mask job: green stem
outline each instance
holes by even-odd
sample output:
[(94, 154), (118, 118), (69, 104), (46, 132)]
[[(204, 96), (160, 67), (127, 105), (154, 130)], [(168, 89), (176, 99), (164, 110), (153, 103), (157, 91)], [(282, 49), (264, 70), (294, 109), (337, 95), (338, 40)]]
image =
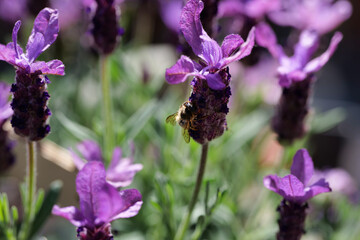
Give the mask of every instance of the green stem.
[(104, 138), (105, 160), (108, 164), (110, 160), (111, 153), (114, 147), (115, 135), (114, 136), (113, 121), (112, 110), (110, 86), (110, 82), (107, 72), (108, 74), (108, 58), (105, 54), (105, 56), (100, 56), (100, 71), (102, 87), (102, 91), (104, 115), (104, 127), (105, 131)]
[(20, 235), (20, 239), (27, 240), (27, 236), (29, 233), (31, 226), (31, 224), (34, 218), (35, 212), (35, 201), (36, 177), (36, 169), (37, 165), (36, 158), (36, 151), (35, 147), (37, 142), (29, 141), (27, 143), (28, 160), (27, 165), (26, 187), (27, 193), (26, 191), (25, 203), (26, 201), (25, 210), (25, 216)]
[(197, 201), (197, 200), (200, 190), (205, 170), (207, 158), (208, 147), (208, 143), (206, 143), (202, 145), (202, 150), (199, 168), (195, 187), (191, 200), (189, 204), (187, 213), (184, 216), (179, 227), (174, 239), (176, 240), (180, 240), (184, 239), (184, 237), (188, 228), (192, 212)]

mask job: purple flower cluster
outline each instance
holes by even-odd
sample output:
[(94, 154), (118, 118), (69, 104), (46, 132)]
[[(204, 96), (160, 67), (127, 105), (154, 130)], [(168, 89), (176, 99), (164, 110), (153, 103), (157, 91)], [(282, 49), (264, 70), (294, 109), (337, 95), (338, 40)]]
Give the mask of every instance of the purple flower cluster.
[(315, 196), (321, 193), (330, 192), (331, 189), (323, 177), (309, 186), (309, 183), (314, 173), (314, 166), (311, 158), (305, 148), (298, 150), (293, 159), (293, 163), (291, 169), (291, 174), (284, 177), (280, 177), (276, 175), (270, 175), (265, 177), (263, 181), (266, 188), (282, 196), (284, 199), (278, 208), (280, 214), (280, 218), (278, 221), (279, 227), (279, 231), (277, 235), (277, 240), (296, 239), (300, 239), (302, 234), (304, 233), (304, 224), (306, 216), (306, 212), (305, 211), (307, 207), (306, 201)]
[(79, 172), (76, 179), (76, 187), (80, 202), (80, 209), (73, 206), (61, 208), (56, 205), (53, 208), (52, 213), (67, 219), (74, 225), (78, 227), (78, 239), (85, 240), (108, 240), (113, 239), (111, 232), (110, 222), (120, 218), (129, 218), (137, 215), (142, 205), (142, 197), (138, 190), (134, 189), (128, 189), (119, 191), (113, 186), (106, 181), (106, 172), (103, 163), (98, 161), (89, 161)]
[(17, 35), (21, 25), (21, 21), (16, 22), (13, 30), (12, 37), (13, 41), (5, 45), (0, 44), (0, 60), (8, 62), (16, 68), (15, 84), (12, 85), (11, 90), (13, 94), (13, 100), (11, 105), (14, 112), (11, 123), (16, 133), (22, 137), (26, 137), (31, 141), (38, 141), (45, 137), (50, 131), (50, 127), (46, 122), (51, 113), (47, 105), (50, 96), (46, 89), (47, 84), (50, 82), (46, 74), (64, 75), (64, 64), (59, 60), (53, 60), (48, 62), (38, 61), (34, 60), (56, 40), (58, 33), (58, 11), (49, 8), (45, 8), (39, 13), (34, 22), (34, 25), (26, 47), (26, 54), (17, 43)]
[[(133, 164), (133, 152), (131, 157), (126, 158), (122, 158), (122, 152), (120, 147), (116, 147), (113, 152), (112, 159), (109, 166), (106, 171), (106, 179), (108, 183), (117, 188), (121, 187), (125, 187), (130, 185), (136, 173), (143, 168), (142, 164)], [(95, 161), (104, 162), (102, 155), (102, 151), (97, 143), (93, 141), (88, 140), (78, 144), (77, 148), (87, 162)], [(75, 162), (76, 167), (80, 170), (85, 166), (86, 162), (74, 153), (72, 153), (74, 164)]]
[(226, 127), (226, 115), (228, 112), (227, 104), (231, 93), (229, 85), (230, 81), (230, 76), (227, 65), (235, 61), (237, 61), (249, 55), (254, 45), (255, 29), (251, 29), (246, 43), (238, 34), (231, 34), (226, 36), (221, 46), (214, 40), (206, 33), (200, 21), (200, 14), (205, 6), (201, 0), (190, 0), (186, 4), (182, 12), (180, 22), (180, 29), (193, 51), (200, 59), (199, 63), (192, 61), (188, 56), (183, 56), (178, 60), (176, 64), (166, 70), (165, 79), (171, 84), (177, 84), (185, 81), (190, 76), (195, 76), (192, 82), (193, 90), (189, 99), (190, 103), (198, 109), (197, 118), (194, 122), (194, 127), (188, 132), (193, 139), (202, 144), (222, 135)]
[(14, 163), (15, 159), (11, 151), (14, 145), (14, 142), (10, 141), (9, 142), (7, 130), (6, 132), (3, 127), (6, 120), (12, 116), (13, 112), (10, 106), (9, 99), (10, 92), (10, 88), (6, 83), (0, 82), (0, 157), (1, 155), (0, 164), (0, 172), (2, 172), (9, 168)]

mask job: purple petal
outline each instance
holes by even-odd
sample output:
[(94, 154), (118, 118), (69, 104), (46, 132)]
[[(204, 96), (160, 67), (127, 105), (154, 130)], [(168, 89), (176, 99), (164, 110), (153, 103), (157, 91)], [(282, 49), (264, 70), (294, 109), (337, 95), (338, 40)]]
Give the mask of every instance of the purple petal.
[(17, 38), (18, 32), (20, 28), (21, 24), (21, 21), (20, 20), (16, 22), (14, 26), (12, 34), (12, 38), (13, 42), (16, 47), (14, 47), (15, 53), (16, 54), (15, 57), (18, 58), (20, 57), (20, 54), (17, 47)]
[(269, 25), (264, 22), (260, 22), (256, 27), (256, 41), (258, 45), (267, 48), (272, 55), (275, 59), (278, 59), (284, 56), (283, 50), (281, 46), (277, 44), (277, 39), (275, 34)]
[(108, 183), (117, 188), (121, 187), (125, 187), (131, 184), (132, 181), (135, 175), (138, 171), (142, 170), (143, 166), (142, 164), (132, 164), (132, 159), (127, 158), (123, 158), (116, 167), (110, 168), (107, 171), (106, 175)]
[(140, 193), (137, 189), (128, 189), (120, 191), (120, 192), (118, 199), (116, 202), (118, 205), (118, 209), (117, 214), (113, 216), (111, 220), (113, 220), (121, 218), (129, 218), (134, 216), (137, 215), (142, 205), (142, 197)]
[(226, 66), (232, 62), (237, 61), (249, 55), (251, 52), (254, 45), (255, 37), (255, 27), (253, 27), (250, 31), (246, 41), (241, 46), (238, 52), (237, 52), (231, 56), (225, 58), (220, 61), (218, 65), (218, 68), (221, 69)]
[(86, 140), (76, 146), (79, 151), (87, 161), (98, 161), (102, 162), (103, 161), (101, 148), (100, 147), (96, 142), (90, 140)]
[(315, 58), (312, 60), (305, 66), (304, 71), (308, 73), (310, 73), (318, 71), (325, 65), (333, 54), (337, 47), (339, 43), (342, 39), (343, 37), (341, 33), (340, 32), (336, 32), (332, 38), (330, 44), (329, 48), (321, 55), (319, 57)]
[(11, 108), (9, 100), (10, 92), (10, 86), (7, 84), (3, 82), (0, 82), (0, 124), (1, 126), (1, 122), (9, 118), (13, 114), (13, 110)]
[(39, 70), (45, 75), (59, 75), (63, 76), (65, 73), (64, 69), (65, 67), (63, 63), (59, 60), (51, 60), (53, 61), (45, 62), (41, 61), (37, 61), (31, 64), (31, 72), (35, 72), (35, 71)]
[(305, 149), (301, 149), (296, 152), (296, 153), (293, 159), (293, 163), (291, 167), (291, 174), (295, 176), (306, 186), (310, 180), (313, 174), (314, 170), (313, 162), (307, 150)]
[(68, 220), (74, 225), (78, 227), (83, 226), (86, 224), (84, 217), (80, 211), (76, 208), (73, 206), (72, 206), (61, 208), (57, 205), (54, 205), (52, 210), (52, 214), (62, 217)]
[(306, 30), (302, 32), (300, 36), (299, 41), (295, 46), (294, 55), (292, 58), (296, 61), (297, 61), (300, 67), (301, 68), (302, 68), (307, 64), (314, 52), (318, 49), (319, 41), (319, 36), (317, 32), (313, 31), (306, 31)]
[(326, 180), (322, 178), (323, 179), (321, 179), (309, 187), (308, 186), (305, 190), (305, 195), (301, 200), (304, 202), (313, 197), (321, 193), (330, 192), (332, 191), (328, 183), (328, 182), (324, 181)]
[(166, 26), (172, 30), (177, 33), (180, 31), (179, 23), (183, 4), (183, 0), (170, 0), (172, 1), (164, 0), (159, 0), (160, 4), (161, 14), (162, 19)]
[(107, 170), (110, 170), (116, 168), (116, 167), (119, 163), (122, 155), (122, 151), (120, 147), (116, 147), (113, 152), (112, 159), (109, 166)]
[(177, 84), (185, 81), (187, 77), (193, 75), (197, 75), (197, 71), (194, 66), (194, 64), (191, 59), (186, 56), (182, 55), (180, 59), (176, 62), (176, 64), (166, 70), (165, 77), (166, 81), (171, 84)]
[(72, 157), (73, 162), (78, 170), (80, 170), (85, 166), (86, 162), (82, 159), (72, 150), (70, 150), (70, 153)]
[(86, 164), (79, 172), (76, 179), (76, 186), (77, 192), (79, 196), (80, 202), (80, 210), (86, 220), (89, 227), (93, 227), (97, 218), (103, 219), (108, 217), (108, 213), (105, 217), (98, 214), (100, 212), (102, 212), (102, 207), (112, 207), (103, 205), (109, 204), (104, 201), (104, 193), (106, 197), (108, 190), (108, 185), (106, 181), (105, 169), (103, 163), (98, 161), (91, 161)]
[(58, 21), (58, 11), (53, 9), (48, 8), (44, 8), (44, 9), (40, 11), (36, 18), (34, 22), (34, 26), (26, 47), (27, 53), (27, 57), (31, 63), (44, 51), (55, 41), (58, 35), (59, 28)]
[(319, 14), (315, 14), (313, 21), (309, 22), (310, 27), (311, 27), (321, 34), (324, 34), (333, 30), (334, 29), (351, 16), (352, 12), (352, 7), (350, 2), (346, 1), (338, 1), (331, 5), (327, 6), (329, 7), (319, 9)]
[(202, 52), (202, 47), (201, 45), (203, 41), (200, 38), (200, 36), (207, 33), (203, 29), (202, 25), (200, 21), (200, 14), (204, 7), (203, 1), (198, 0), (189, 0), (184, 7), (181, 14), (180, 21), (180, 28), (186, 40), (192, 48), (194, 53), (199, 56)]
[(210, 74), (206, 75), (206, 78), (208, 85), (211, 89), (218, 90), (224, 89), (226, 86), (223, 82), (223, 81), (221, 77), (218, 73), (212, 74), (208, 73)]
[(282, 178), (279, 177), (275, 175), (269, 175), (264, 178), (263, 182), (265, 187), (273, 191), (282, 196), (287, 200), (301, 203), (301, 199), (304, 195), (304, 187), (303, 183), (294, 176), (292, 175), (288, 175)]
[(15, 51), (13, 47), (7, 46), (0, 44), (0, 60), (3, 61), (8, 62), (8, 63), (13, 65), (17, 64), (15, 62), (16, 55)]
[(240, 48), (241, 44), (243, 44), (244, 40), (242, 39), (240, 35), (236, 34), (231, 34), (225, 37), (221, 46), (223, 57), (229, 57), (233, 52), (239, 48)]
[(200, 55), (199, 53), (198, 56), (204, 60), (207, 64), (207, 65), (214, 66), (221, 60), (223, 56), (222, 54), (222, 50), (216, 41), (212, 39), (206, 34), (204, 36), (204, 34), (200, 36), (201, 40), (203, 40), (201, 44), (202, 51)]

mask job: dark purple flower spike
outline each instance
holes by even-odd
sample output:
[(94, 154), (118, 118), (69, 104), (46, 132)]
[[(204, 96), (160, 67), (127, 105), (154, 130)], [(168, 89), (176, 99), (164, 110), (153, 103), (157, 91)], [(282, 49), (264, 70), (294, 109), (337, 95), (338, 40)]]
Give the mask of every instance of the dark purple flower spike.
[(294, 48), (294, 54), (290, 57), (286, 56), (282, 47), (277, 44), (277, 40), (274, 31), (265, 23), (261, 23), (257, 25), (256, 34), (256, 40), (259, 45), (267, 48), (274, 58), (278, 61), (279, 65), (277, 70), (279, 81), (279, 85), (283, 88), (281, 98), (274, 117), (272, 121), (272, 128), (278, 135), (279, 141), (286, 144), (291, 143), (296, 139), (303, 137), (306, 131), (304, 122), (308, 112), (308, 103), (313, 83), (315, 79), (314, 73), (320, 70), (328, 61), (333, 54), (342, 38), (342, 33), (336, 32), (331, 40), (330, 45), (326, 51), (321, 55), (311, 60), (312, 56), (318, 48), (319, 44), (319, 36), (317, 32), (305, 30), (301, 33), (299, 41)]
[(38, 141), (45, 137), (50, 131), (50, 127), (46, 122), (51, 113), (47, 105), (50, 96), (46, 89), (48, 83), (50, 82), (46, 74), (60, 75), (64, 75), (64, 64), (59, 60), (53, 60), (48, 62), (38, 61), (34, 60), (56, 40), (58, 33), (58, 11), (49, 8), (45, 8), (39, 13), (34, 22), (34, 25), (26, 47), (25, 54), (22, 49), (17, 43), (17, 35), (22, 21), (16, 22), (12, 34), (13, 41), (6, 45), (0, 44), (0, 60), (5, 61), (13, 65), (16, 69), (16, 83), (12, 85), (11, 90), (13, 94), (13, 100), (11, 105), (14, 112), (11, 123), (16, 133), (22, 137), (26, 137), (31, 141)]
[(203, 2), (199, 0), (189, 0), (184, 7), (181, 15), (180, 24), (180, 28), (185, 38), (195, 53), (200, 59), (199, 63), (193, 61), (186, 56), (181, 56), (177, 63), (166, 70), (165, 79), (171, 84), (177, 84), (185, 81), (190, 75), (195, 77), (192, 82), (193, 90), (189, 99), (190, 103), (198, 109), (197, 116), (194, 126), (189, 132), (190, 136), (196, 141), (202, 144), (222, 135), (226, 127), (226, 115), (228, 112), (227, 104), (231, 93), (229, 85), (231, 76), (228, 71), (228, 65), (232, 62), (237, 61), (249, 55), (254, 45), (255, 29), (253, 28), (250, 32), (246, 42), (239, 35), (233, 34), (226, 36), (221, 46), (206, 33), (200, 21), (200, 15), (204, 6)]
[(80, 202), (80, 209), (73, 206), (62, 208), (56, 205), (53, 208), (52, 213), (67, 219), (78, 228), (78, 235), (79, 239), (86, 240), (95, 239), (99, 240), (112, 239), (110, 224), (113, 221), (120, 218), (129, 218), (137, 215), (142, 205), (142, 197), (138, 190), (134, 189), (121, 190), (120, 192), (106, 181), (106, 173), (103, 163), (98, 161), (90, 161), (79, 172), (76, 179), (76, 187)]
[[(108, 183), (117, 188), (121, 187), (125, 187), (130, 185), (136, 173), (143, 168), (142, 164), (133, 164), (134, 158), (133, 160), (134, 150), (131, 156), (127, 158), (123, 158), (121, 148), (116, 147), (113, 152), (112, 159), (109, 166), (106, 171), (106, 179)], [(99, 145), (95, 141), (88, 140), (78, 144), (77, 148), (82, 155), (86, 161), (82, 159), (74, 153), (72, 153), (74, 163), (79, 170), (81, 170), (87, 162), (94, 161), (104, 162), (101, 149)]]
[(13, 142), (8, 139), (8, 135), (7, 131), (5, 131), (3, 126), (7, 119), (11, 117), (13, 113), (12, 109), (11, 109), (9, 101), (10, 91), (10, 87), (6, 83), (0, 82), (0, 157), (0, 173), (12, 166), (15, 161), (15, 158), (11, 151), (14, 145), (14, 142)]
[(305, 211), (307, 207), (306, 201), (315, 196), (321, 193), (330, 192), (331, 190), (328, 183), (323, 178), (308, 186), (309, 183), (314, 173), (314, 168), (312, 160), (306, 149), (299, 149), (294, 157), (291, 169), (291, 174), (284, 177), (280, 177), (276, 175), (269, 175), (264, 178), (264, 186), (269, 189), (282, 196), (284, 199), (278, 208), (280, 215), (280, 220), (278, 221), (280, 230), (277, 235), (277, 240), (294, 239), (300, 239), (300, 238), (304, 231), (304, 223), (306, 215)]

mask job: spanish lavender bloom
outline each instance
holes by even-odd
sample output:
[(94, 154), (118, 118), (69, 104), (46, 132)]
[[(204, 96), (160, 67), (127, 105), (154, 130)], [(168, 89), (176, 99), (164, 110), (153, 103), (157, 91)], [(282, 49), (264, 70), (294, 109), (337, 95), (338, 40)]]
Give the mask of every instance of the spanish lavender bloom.
[(304, 232), (304, 223), (306, 215), (305, 211), (307, 207), (306, 201), (315, 196), (321, 193), (330, 192), (331, 190), (328, 183), (323, 178), (308, 187), (308, 184), (314, 173), (314, 168), (312, 160), (306, 149), (301, 149), (296, 152), (291, 169), (291, 174), (281, 178), (276, 175), (269, 175), (264, 178), (264, 186), (282, 196), (284, 199), (277, 210), (280, 212), (280, 218), (278, 222), (279, 226), (279, 231), (277, 234), (277, 240), (286, 240), (290, 239), (295, 240), (299, 240)]
[[(127, 158), (122, 158), (122, 152), (120, 147), (116, 147), (113, 152), (112, 159), (109, 166), (106, 171), (106, 179), (108, 183), (117, 188), (121, 187), (125, 187), (130, 185), (136, 173), (143, 168), (143, 164), (133, 164), (134, 158), (133, 160), (134, 151), (132, 151), (132, 156)], [(77, 145), (77, 148), (87, 162), (95, 161), (104, 162), (102, 155), (102, 152), (99, 145), (95, 141), (87, 140)], [(86, 162), (74, 153), (72, 154), (74, 163), (79, 170), (83, 168)]]
[(331, 31), (352, 15), (352, 7), (349, 1), (343, 0), (336, 1), (330, 0), (282, 0), (282, 7), (275, 11), (270, 13), (269, 16), (272, 21), (279, 25), (286, 26), (290, 26), (302, 30), (315, 30), (319, 34), (324, 34)]
[(194, 128), (189, 130), (190, 136), (196, 141), (202, 144), (222, 135), (226, 127), (226, 115), (229, 110), (227, 106), (231, 92), (229, 85), (230, 81), (230, 76), (227, 65), (235, 61), (242, 59), (250, 54), (254, 44), (254, 28), (250, 32), (246, 43), (239, 35), (233, 34), (226, 36), (220, 48), (217, 42), (210, 38), (204, 30), (200, 21), (200, 15), (204, 6), (203, 2), (199, 0), (189, 0), (183, 9), (180, 21), (180, 28), (185, 38), (195, 53), (200, 59), (198, 64), (186, 56), (181, 56), (177, 63), (166, 70), (165, 79), (171, 84), (177, 84), (186, 81), (187, 77), (191, 76), (195, 76), (192, 82), (193, 90), (189, 100), (198, 109), (196, 122)]
[(13, 100), (11, 104), (14, 114), (11, 121), (12, 126), (17, 134), (24, 137), (28, 137), (30, 141), (35, 141), (40, 140), (46, 136), (50, 131), (50, 127), (47, 123), (47, 119), (52, 114), (47, 106), (47, 102), (50, 96), (46, 90), (46, 84), (50, 82), (46, 74), (64, 75), (64, 64), (59, 60), (53, 60), (48, 62), (38, 61), (34, 60), (53, 43), (57, 37), (58, 33), (58, 11), (49, 8), (45, 8), (39, 13), (34, 22), (34, 26), (26, 47), (26, 54), (17, 43), (17, 35), (22, 21), (16, 21), (12, 35), (13, 41), (6, 45), (0, 44), (0, 60), (8, 62), (16, 68), (16, 83), (12, 85), (11, 90), (13, 94)]
[(3, 126), (6, 121), (13, 113), (9, 102), (10, 88), (6, 83), (0, 82), (0, 157), (1, 155), (0, 162), (0, 172), (2, 172), (9, 168), (14, 163), (15, 159), (11, 151), (14, 145), (14, 142), (8, 140), (7, 133), (8, 132), (3, 129)]
[(121, 2), (120, 1), (112, 0), (82, 0), (83, 4), (87, 9), (92, 16), (92, 26), (90, 31), (93, 37), (95, 46), (99, 53), (106, 55), (112, 53), (116, 46), (118, 38), (118, 36), (123, 34), (123, 29), (118, 27), (118, 20), (120, 13), (120, 11), (117, 5)]
[(134, 189), (128, 189), (118, 192), (115, 187), (106, 182), (106, 175), (104, 166), (102, 162), (92, 161), (86, 164), (79, 172), (76, 179), (76, 187), (80, 202), (80, 209), (72, 206), (61, 208), (56, 205), (53, 208), (52, 213), (67, 219), (78, 228), (78, 239), (83, 240), (108, 240), (113, 239), (111, 232), (111, 227), (110, 222), (120, 218), (129, 218), (137, 215), (142, 205), (142, 197), (138, 190)]
[(277, 134), (280, 141), (291, 143), (294, 139), (301, 138), (305, 132), (304, 120), (308, 112), (308, 101), (312, 85), (315, 79), (314, 73), (320, 70), (327, 62), (333, 54), (342, 38), (342, 33), (336, 32), (331, 40), (330, 45), (326, 51), (321, 55), (311, 60), (311, 57), (317, 49), (319, 44), (319, 37), (318, 32), (306, 30), (301, 33), (299, 41), (295, 46), (294, 51), (294, 55), (290, 57), (286, 56), (281, 46), (276, 43), (276, 36), (270, 27), (265, 23), (261, 23), (257, 25), (256, 36), (257, 43), (261, 46), (266, 47), (273, 56), (278, 61), (280, 65), (277, 70), (279, 81), (279, 85), (284, 89), (275, 115), (272, 122), (272, 127)]

